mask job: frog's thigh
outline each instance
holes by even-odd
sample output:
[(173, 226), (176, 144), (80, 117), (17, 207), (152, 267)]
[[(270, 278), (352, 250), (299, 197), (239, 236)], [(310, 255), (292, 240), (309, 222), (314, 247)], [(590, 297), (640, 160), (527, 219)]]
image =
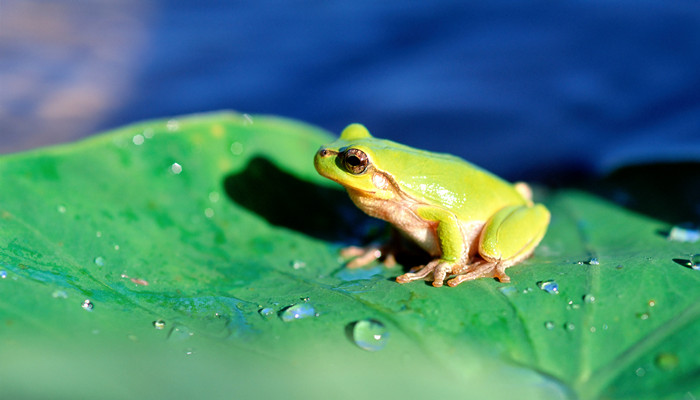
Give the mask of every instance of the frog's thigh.
[(435, 232), (437, 241), (440, 248), (441, 256), (442, 261), (455, 262), (461, 259), (467, 250), (463, 237), (459, 221), (454, 214), (446, 210), (437, 207), (423, 206), (416, 210), (417, 214), (423, 219), (436, 222)]
[(479, 254), (488, 261), (498, 263), (501, 270), (519, 262), (529, 256), (545, 235), (551, 214), (544, 206), (538, 204), (533, 206), (513, 206), (505, 207), (488, 220), (481, 234), (479, 245)]

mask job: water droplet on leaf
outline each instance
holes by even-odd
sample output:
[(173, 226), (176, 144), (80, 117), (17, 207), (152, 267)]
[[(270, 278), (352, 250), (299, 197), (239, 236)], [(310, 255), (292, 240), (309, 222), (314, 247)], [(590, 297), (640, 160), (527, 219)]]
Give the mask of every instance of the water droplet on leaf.
[(514, 286), (503, 286), (498, 289), (503, 295), (507, 296), (511, 296), (517, 292), (517, 288)]
[(590, 304), (590, 303), (594, 303), (596, 299), (595, 298), (594, 296), (590, 294), (587, 294), (582, 297), (582, 298), (584, 302)]
[(542, 290), (547, 292), (551, 294), (558, 294), (559, 290), (558, 285), (554, 280), (548, 280), (546, 281), (541, 281), (537, 282), (537, 286)]
[(82, 304), (82, 308), (88, 311), (92, 311), (94, 308), (94, 304), (88, 299), (86, 299)]
[(155, 329), (160, 330), (164, 329), (166, 325), (166, 323), (164, 320), (160, 319), (152, 322)]
[(700, 254), (694, 254), (690, 256), (689, 261), (690, 267), (695, 270), (700, 270)]
[(638, 313), (636, 314), (637, 318), (641, 319), (642, 320), (646, 320), (650, 317), (649, 313), (645, 312), (643, 313)]
[(544, 323), (544, 327), (548, 330), (550, 330), (554, 329), (555, 325), (553, 321), (547, 321)]
[(5, 279), (7, 276), (7, 272), (3, 270), (1, 270), (0, 273), (0, 279)]
[(687, 226), (682, 225), (678, 225), (672, 227), (667, 237), (667, 239), (671, 241), (686, 242), (697, 242), (700, 238), (700, 230)]
[(572, 331), (575, 330), (575, 325), (572, 323), (568, 322), (564, 324), (564, 328), (568, 331)]
[(170, 166), (170, 170), (173, 174), (178, 175), (182, 172), (183, 168), (182, 167), (178, 162), (174, 163)]
[(133, 136), (132, 141), (134, 145), (139, 146), (143, 144), (145, 140), (144, 136), (140, 134), (136, 134), (138, 135)]
[(230, 149), (230, 150), (233, 155), (241, 155), (243, 152), (243, 145), (239, 142), (235, 142), (231, 144)]
[(273, 315), (275, 312), (273, 308), (267, 307), (263, 307), (265, 308), (261, 308), (258, 312), (261, 316), (267, 317)]
[(384, 324), (379, 321), (372, 319), (366, 319), (355, 323), (352, 329), (352, 334), (353, 340), (357, 346), (368, 351), (377, 351), (381, 350), (386, 346), (389, 334)]
[(99, 266), (104, 266), (105, 262), (105, 259), (103, 257), (99, 256), (94, 259), (94, 263)]
[(305, 318), (310, 317), (314, 317), (318, 315), (315, 309), (310, 304), (306, 303), (301, 303), (287, 307), (280, 312), (279, 316), (283, 321), (287, 322)]

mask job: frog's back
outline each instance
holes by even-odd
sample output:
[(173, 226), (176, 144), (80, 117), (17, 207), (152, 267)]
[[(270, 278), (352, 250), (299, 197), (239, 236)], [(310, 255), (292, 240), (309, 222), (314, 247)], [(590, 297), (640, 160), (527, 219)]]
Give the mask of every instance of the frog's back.
[[(381, 153), (380, 160), (392, 160), (392, 168), (397, 171), (403, 171), (401, 175), (392, 175), (404, 193), (419, 201), (435, 206), (445, 208), (455, 213), (459, 219), (467, 221), (474, 220), (486, 220), (498, 210), (507, 205), (525, 204), (527, 201), (517, 192), (512, 184), (481, 168), (453, 155), (430, 152), (395, 144), (388, 147), (375, 149), (376, 153)], [(377, 165), (379, 169), (391, 174), (391, 172)]]

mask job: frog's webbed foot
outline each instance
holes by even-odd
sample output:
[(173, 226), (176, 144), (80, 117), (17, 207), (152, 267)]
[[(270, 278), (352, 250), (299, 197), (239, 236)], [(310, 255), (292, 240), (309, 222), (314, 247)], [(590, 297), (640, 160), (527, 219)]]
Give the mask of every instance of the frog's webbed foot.
[(351, 269), (358, 268), (368, 265), (376, 260), (380, 260), (386, 267), (392, 267), (396, 265), (396, 260), (391, 245), (387, 244), (381, 245), (374, 244), (364, 247), (352, 246), (342, 249), (340, 253), (343, 258), (354, 258), (346, 264), (346, 267)]
[(441, 287), (443, 284), (446, 277), (450, 274), (453, 269), (455, 264), (441, 259), (436, 259), (424, 266), (420, 267), (411, 272), (406, 273), (397, 277), (396, 280), (399, 283), (405, 283), (416, 280), (422, 280), (432, 273), (433, 275), (433, 280), (432, 285), (435, 287)]
[(442, 287), (448, 276), (454, 275), (453, 279), (448, 279), (447, 284), (452, 287), (456, 286), (463, 282), (485, 277), (490, 278), (496, 278), (501, 282), (510, 282), (509, 276), (505, 273), (505, 269), (509, 264), (483, 260), (479, 260), (475, 262), (461, 266), (458, 264), (438, 259), (436, 259), (426, 265), (417, 268), (396, 278), (397, 283), (405, 283), (416, 280), (422, 280), (432, 274), (433, 278), (432, 286), (437, 287)]
[(446, 283), (453, 288), (463, 282), (485, 277), (488, 278), (495, 278), (502, 282), (510, 282), (510, 277), (505, 272), (505, 270), (510, 264), (499, 262), (493, 262), (484, 260), (480, 260), (473, 263), (465, 265), (464, 267), (454, 273), (456, 276), (451, 279)]

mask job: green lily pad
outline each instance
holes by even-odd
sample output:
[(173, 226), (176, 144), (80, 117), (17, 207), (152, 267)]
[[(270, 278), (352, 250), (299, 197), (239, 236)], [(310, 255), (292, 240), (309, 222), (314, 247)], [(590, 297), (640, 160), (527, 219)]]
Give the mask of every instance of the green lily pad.
[(345, 270), (337, 252), (342, 245), (380, 234), (384, 226), (358, 212), (337, 185), (318, 176), (312, 166), (313, 153), (333, 136), (317, 128), (285, 119), (216, 113), (136, 124), (73, 144), (0, 157), (0, 227), (0, 383), (7, 398), (280, 398), (353, 398), (455, 396), (460, 398), (605, 399), (690, 399), (699, 397), (700, 272), (687, 266), (698, 245), (667, 240), (668, 223), (636, 213), (583, 191), (559, 190), (541, 196), (553, 216), (549, 232), (533, 258), (510, 269), (511, 284), (483, 279), (453, 287), (434, 288), (419, 281), (401, 286), (392, 280), (404, 270), (376, 265), (360, 270)]

